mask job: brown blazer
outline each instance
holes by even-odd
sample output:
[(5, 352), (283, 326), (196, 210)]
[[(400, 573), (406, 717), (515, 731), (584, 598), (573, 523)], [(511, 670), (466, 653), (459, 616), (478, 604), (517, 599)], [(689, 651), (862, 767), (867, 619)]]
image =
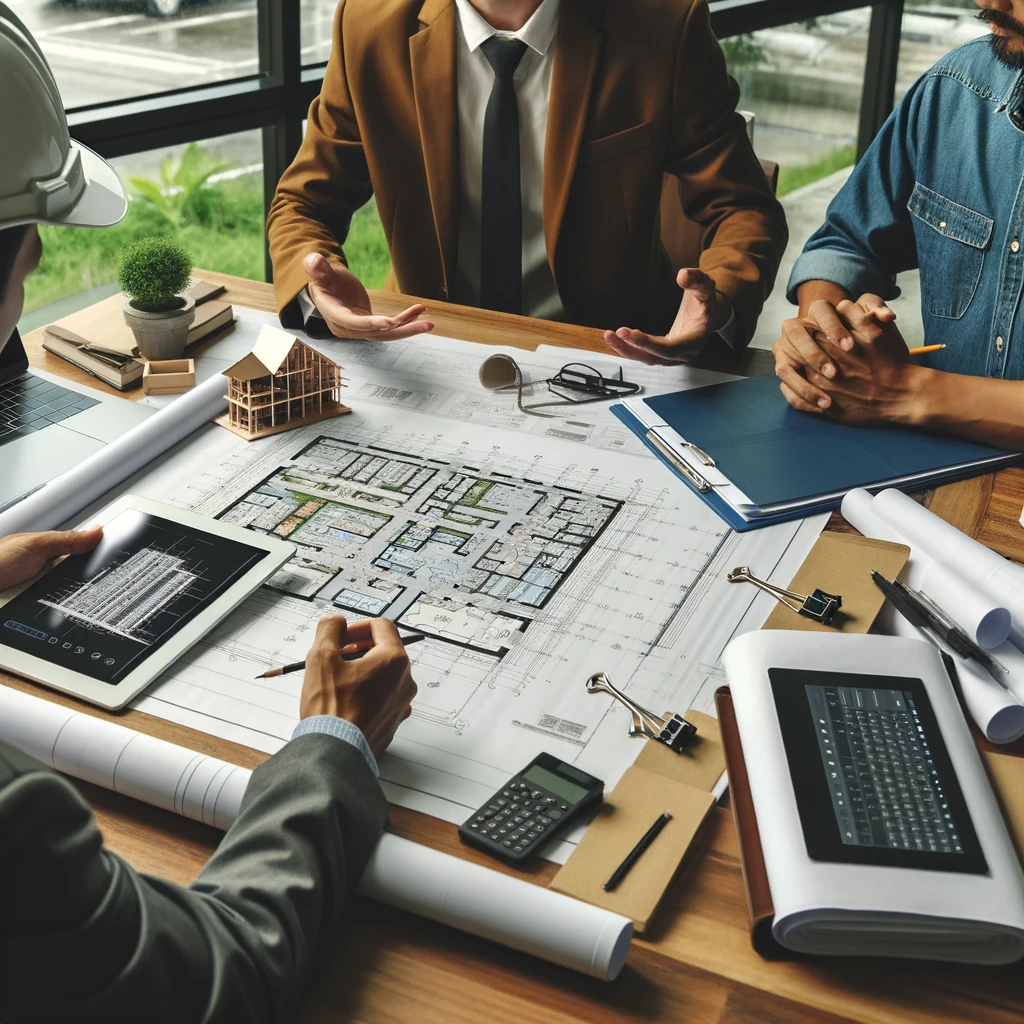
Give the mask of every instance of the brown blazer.
[[(743, 343), (748, 342), (773, 283), (788, 237), (785, 219), (750, 145), (736, 105), (738, 93), (710, 27), (707, 0), (563, 0), (556, 36), (543, 177), (545, 234), (549, 262), (569, 322), (603, 328), (632, 327), (660, 334), (669, 328), (682, 298), (662, 242), (659, 211), (664, 173), (676, 175), (686, 216), (704, 228), (700, 265), (734, 303)], [(332, 52), (320, 95), (311, 106), (304, 144), (279, 183), (267, 222), (277, 298), (283, 324), (296, 327), (301, 322), (295, 298), (307, 281), (300, 261), (313, 251), (340, 263), (352, 214), (373, 195), (383, 224), (398, 290), (431, 301), (455, 299), (459, 190), (456, 54), (457, 11), (453, 0), (340, 0)]]

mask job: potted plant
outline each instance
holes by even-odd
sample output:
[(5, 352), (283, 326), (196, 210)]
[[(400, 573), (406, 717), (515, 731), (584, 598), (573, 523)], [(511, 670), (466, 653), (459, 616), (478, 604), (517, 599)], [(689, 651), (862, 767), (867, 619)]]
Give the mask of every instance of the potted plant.
[(125, 321), (132, 331), (139, 351), (146, 360), (155, 361), (181, 358), (185, 350), (189, 327), (195, 319), (195, 300), (184, 293), (191, 281), (192, 259), (182, 246), (167, 237), (150, 237), (128, 243), (121, 252), (117, 277), (125, 296), (122, 309)]

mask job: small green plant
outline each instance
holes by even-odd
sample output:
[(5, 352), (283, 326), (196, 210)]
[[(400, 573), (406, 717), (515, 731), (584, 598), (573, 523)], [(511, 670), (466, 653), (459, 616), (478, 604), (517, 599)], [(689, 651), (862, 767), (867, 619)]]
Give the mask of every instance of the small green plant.
[(149, 237), (130, 242), (122, 250), (118, 267), (118, 280), (122, 289), (139, 309), (150, 311), (162, 311), (174, 308), (180, 303), (175, 297), (189, 286), (193, 267), (192, 258), (182, 245), (166, 237)]
[(179, 160), (172, 155), (165, 158), (160, 165), (158, 181), (135, 176), (129, 179), (134, 198), (142, 202), (176, 229), (189, 225), (210, 226), (224, 197), (222, 190), (210, 184), (210, 178), (233, 167), (229, 162), (214, 159), (199, 145), (193, 142), (187, 145)]

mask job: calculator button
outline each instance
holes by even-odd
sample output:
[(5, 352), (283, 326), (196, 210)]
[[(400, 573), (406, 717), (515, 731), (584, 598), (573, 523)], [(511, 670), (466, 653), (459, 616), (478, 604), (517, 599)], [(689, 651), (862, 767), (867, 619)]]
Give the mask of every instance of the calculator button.
[(504, 840), (502, 844), (503, 846), (507, 848), (511, 848), (513, 844), (512, 843), (512, 842), (508, 840)]
[(546, 826), (538, 823), (535, 827), (536, 832), (540, 833), (544, 831)]
[(536, 838), (538, 834), (536, 831), (531, 831), (527, 833), (527, 839), (532, 840)]
[(493, 802), (493, 804), (500, 808), (504, 808), (508, 805), (508, 801), (504, 799), (500, 798), (496, 798)]
[(533, 790), (530, 795), (532, 799), (537, 800), (541, 799), (543, 797), (543, 793), (538, 790)]
[(547, 797), (542, 801), (548, 805), (552, 805), (556, 803), (555, 799), (551, 797)]
[(477, 814), (474, 819), (477, 822), (482, 822), (488, 820), (488, 815), (484, 814)]
[(561, 806), (560, 804), (560, 809), (563, 813), (564, 812), (568, 810), (568, 806), (563, 804)]
[(480, 826), (477, 822), (473, 822), (470, 824), (470, 828), (474, 830), (479, 830)]
[(503, 836), (508, 834), (509, 830), (507, 827), (501, 827), (497, 830), (499, 835)]
[(544, 817), (542, 816), (537, 819), (540, 825), (546, 826), (551, 824), (551, 819), (548, 817)]
[(555, 809), (551, 809), (548, 813), (548, 817), (555, 820), (560, 819), (562, 815), (562, 811)]
[(517, 853), (521, 853), (525, 851), (526, 847), (522, 844), (518, 844), (513, 847), (513, 851)]
[(506, 815), (502, 814), (495, 814), (493, 820), (499, 823), (505, 820)]
[(510, 790), (506, 790), (502, 792), (502, 797), (507, 798), (512, 798), (513, 796), (512, 792)]
[(528, 828), (532, 828), (536, 823), (532, 818), (525, 821), (524, 820), (523, 825)]
[(489, 838), (496, 841), (500, 839), (501, 837), (498, 832), (493, 832), (489, 834)]
[(515, 816), (510, 819), (510, 822), (515, 825), (520, 825), (524, 822), (524, 818), (520, 816)]
[(507, 809), (510, 812), (518, 811), (521, 807), (520, 803), (514, 802), (509, 805)]
[(492, 814), (501, 809), (496, 803), (491, 803), (485, 809), (487, 813)]

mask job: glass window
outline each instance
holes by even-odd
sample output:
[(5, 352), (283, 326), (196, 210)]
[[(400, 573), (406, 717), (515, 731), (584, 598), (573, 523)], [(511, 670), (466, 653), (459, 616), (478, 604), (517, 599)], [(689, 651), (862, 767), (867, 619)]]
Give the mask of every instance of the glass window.
[(788, 25), (721, 40), (729, 68), (741, 88), (740, 109), (754, 113), (753, 140), (757, 156), (780, 165), (778, 193), (786, 210), (791, 236), (773, 294), (767, 302), (752, 343), (756, 347), (769, 348), (780, 335), (782, 320), (794, 315), (795, 308), (785, 300), (785, 286), (794, 263), (808, 237), (822, 224), (828, 204), (844, 183), (856, 159), (856, 147), (870, 20), (869, 6), (833, 15), (816, 17)]
[(903, 17), (896, 94), (897, 102), (917, 79), (949, 51), (978, 37), (989, 34), (988, 26), (977, 19), (978, 7), (973, 0), (944, 0), (940, 6), (932, 0), (907, 0)]
[(259, 280), (264, 280), (264, 208), (261, 133), (252, 131), (198, 143), (123, 157), (112, 161), (133, 196), (127, 216), (119, 225), (104, 230), (47, 226), (40, 228), (44, 251), (39, 268), (26, 282), (26, 315), (21, 326), (28, 331), (115, 292), (118, 255), (126, 242), (139, 237), (164, 234), (175, 238), (188, 249), (197, 268), (219, 271)]
[(301, 0), (302, 5), (301, 10), (302, 15), (301, 30), (302, 63), (306, 65), (324, 62), (330, 57), (334, 17), (337, 6), (337, 0)]
[(97, 103), (131, 98), (256, 74), (258, 70), (257, 15), (256, 0), (97, 0), (21, 0), (15, 10), (37, 39), (53, 70), (66, 106), (70, 109)]

